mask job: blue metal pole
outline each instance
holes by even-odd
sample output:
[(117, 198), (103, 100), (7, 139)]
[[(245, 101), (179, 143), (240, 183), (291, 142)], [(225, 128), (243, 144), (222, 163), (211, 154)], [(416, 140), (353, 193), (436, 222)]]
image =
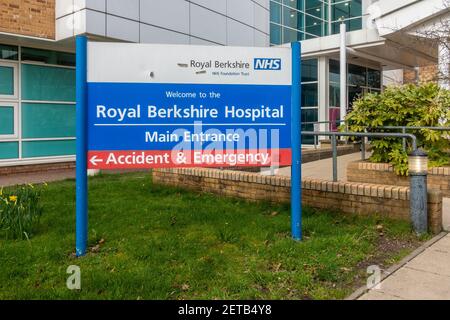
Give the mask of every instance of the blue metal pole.
[(300, 99), (301, 85), (300, 81), (301, 73), (300, 62), (301, 48), (299, 42), (294, 42), (291, 44), (292, 54), (292, 70), (291, 111), (291, 131), (292, 153), (291, 180), (291, 232), (294, 240), (301, 240), (302, 238), (301, 189), (301, 106)]
[(88, 231), (87, 196), (87, 107), (87, 38), (84, 36), (77, 36), (76, 39), (76, 133), (77, 137), (76, 142), (76, 254), (78, 257), (86, 255)]

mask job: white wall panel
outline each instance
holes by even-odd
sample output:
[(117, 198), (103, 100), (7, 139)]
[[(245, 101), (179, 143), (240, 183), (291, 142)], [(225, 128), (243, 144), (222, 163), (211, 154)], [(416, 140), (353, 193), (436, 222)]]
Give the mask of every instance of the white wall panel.
[(156, 27), (150, 26), (145, 24), (141, 24), (140, 27), (141, 28), (140, 33), (140, 43), (156, 43), (165, 44), (163, 43), (172, 44), (190, 44), (190, 36), (176, 32), (171, 31)]
[(107, 13), (117, 15), (126, 18), (134, 20), (139, 20), (139, 0), (107, 0), (106, 7)]
[(135, 42), (139, 42), (139, 23), (137, 22), (122, 18), (119, 18), (114, 16), (108, 15), (106, 19), (107, 19), (106, 28), (107, 37), (113, 38), (126, 41)]
[(231, 19), (228, 19), (227, 24), (227, 45), (234, 46), (254, 46), (254, 29)]
[(184, 0), (141, 0), (141, 22), (157, 26), (161, 26), (176, 31), (188, 33), (189, 31), (189, 3)]
[(125, 0), (56, 0), (56, 39), (60, 40), (84, 33), (126, 41), (153, 43), (179, 43), (235, 45), (250, 46), (254, 45), (261, 46), (269, 43), (269, 11), (262, 7), (269, 8), (269, 0)]
[(222, 44), (227, 44), (227, 26), (226, 17), (217, 13), (211, 11), (195, 5), (191, 4), (191, 16), (190, 31), (192, 35), (199, 37), (206, 40), (210, 40)]

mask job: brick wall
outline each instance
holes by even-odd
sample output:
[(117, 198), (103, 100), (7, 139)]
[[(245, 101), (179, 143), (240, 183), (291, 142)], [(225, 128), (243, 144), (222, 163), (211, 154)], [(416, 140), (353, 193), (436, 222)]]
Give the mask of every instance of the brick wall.
[[(302, 150), (302, 163), (306, 163), (323, 159), (332, 158), (332, 152), (331, 145), (326, 143), (322, 142), (322, 147), (317, 149), (306, 149)], [(337, 147), (337, 152), (338, 156), (345, 155), (357, 152), (360, 150), (360, 144), (354, 143), (355, 144), (343, 145)]]
[[(363, 183), (375, 181), (382, 184), (401, 186), (409, 186), (409, 178), (405, 176), (399, 176), (395, 174), (392, 165), (385, 163), (374, 163), (359, 161), (350, 163), (347, 167), (347, 180), (351, 182), (361, 182)], [(450, 167), (436, 167), (430, 169), (428, 173), (427, 180), (428, 188), (433, 189), (440, 190), (445, 198), (450, 196)]]
[[(302, 179), (302, 204), (313, 207), (327, 209), (338, 209), (345, 213), (366, 215), (371, 214), (378, 214), (396, 219), (409, 220), (409, 188), (375, 184), (333, 182), (314, 179)], [(290, 177), (272, 176), (263, 176), (255, 173), (197, 168), (195, 169), (161, 169), (153, 170), (153, 182), (156, 183), (182, 187), (198, 191), (215, 193), (220, 195), (240, 198), (253, 201), (290, 202)], [(429, 215), (429, 229), (434, 233), (440, 232), (442, 228), (442, 192), (431, 189), (429, 193), (428, 207)]]
[[(427, 66), (419, 67), (418, 72), (418, 79), (419, 83), (424, 82), (436, 82), (438, 79), (438, 70), (437, 65), (431, 65)], [(416, 72), (411, 70), (404, 70), (404, 74), (403, 79), (404, 83), (416, 83)]]
[(0, 32), (5, 32), (51, 39), (55, 39), (55, 0), (0, 0)]
[(26, 165), (10, 166), (6, 166), (0, 167), (0, 177), (3, 175), (19, 174), (24, 173), (30, 173), (50, 171), (59, 170), (64, 170), (71, 169), (75, 170), (75, 161), (71, 162), (64, 162), (56, 163), (40, 164)]

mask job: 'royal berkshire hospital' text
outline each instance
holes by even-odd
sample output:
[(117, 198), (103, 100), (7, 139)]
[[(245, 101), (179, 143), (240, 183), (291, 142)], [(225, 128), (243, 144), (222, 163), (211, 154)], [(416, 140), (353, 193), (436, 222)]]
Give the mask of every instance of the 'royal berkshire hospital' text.
[(197, 106), (193, 105), (186, 107), (181, 107), (177, 105), (166, 107), (151, 105), (144, 107), (138, 105), (131, 107), (109, 107), (102, 105), (96, 105), (96, 119), (110, 119), (119, 122), (146, 117), (148, 119), (192, 119), (196, 120), (207, 119), (247, 119), (252, 122), (265, 119), (284, 119), (284, 106), (272, 107), (263, 105), (255, 107), (238, 107), (231, 105), (227, 105), (220, 109), (216, 108), (208, 108), (201, 105)]

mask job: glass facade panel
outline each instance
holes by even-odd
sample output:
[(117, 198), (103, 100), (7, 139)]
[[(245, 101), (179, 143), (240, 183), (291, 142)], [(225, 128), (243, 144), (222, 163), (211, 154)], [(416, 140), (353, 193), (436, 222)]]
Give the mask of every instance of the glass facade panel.
[(332, 21), (341, 20), (347, 19), (355, 17), (361, 17), (362, 15), (362, 5), (361, 0), (352, 0), (350, 1), (342, 1), (333, 3), (331, 13), (332, 11)]
[(75, 70), (73, 69), (53, 67), (34, 65), (24, 64), (22, 67), (22, 99), (26, 100), (59, 101), (75, 101)]
[(19, 153), (18, 142), (0, 142), (0, 159), (4, 160), (5, 159), (16, 159), (19, 157)]
[(370, 69), (369, 67), (367, 76), (368, 78), (368, 86), (374, 88), (381, 88), (381, 71), (372, 69)]
[(348, 67), (348, 84), (352, 85), (361, 86), (366, 86), (367, 81), (366, 74), (367, 76), (367, 71), (365, 67), (349, 64)]
[(329, 105), (331, 106), (335, 106), (335, 107), (340, 105), (340, 87), (339, 83), (331, 83), (330, 81), (329, 90)]
[(0, 102), (0, 135), (13, 135), (14, 133), (14, 107), (10, 106), (2, 106)]
[(318, 86), (317, 82), (312, 84), (302, 84), (302, 92), (301, 97), (302, 103), (302, 107), (314, 107), (318, 106)]
[(300, 13), (296, 10), (288, 7), (283, 7), (283, 25), (294, 29), (301, 30), (303, 29), (303, 16), (297, 13)]
[(287, 28), (283, 28), (283, 43), (295, 42), (296, 41), (302, 40), (301, 37), (301, 33), (295, 30)]
[(317, 16), (315, 17), (322, 18), (325, 7), (324, 9), (324, 5), (323, 1), (319, 0), (305, 0), (305, 12), (310, 15)]
[[(317, 122), (318, 120), (318, 111), (317, 107), (312, 109), (302, 109), (301, 112), (301, 121), (302, 123), (309, 122)], [(313, 144), (314, 142), (314, 137), (312, 136), (302, 136), (302, 143), (305, 144)], [(302, 124), (301, 129), (303, 131), (314, 131), (314, 124)]]
[[(283, 4), (285, 4), (287, 6), (294, 8), (298, 10), (303, 10), (303, 6), (304, 0), (283, 0)], [(280, 0), (276, 0), (280, 2), (282, 1)]]
[(13, 67), (5, 66), (0, 66), (0, 95), (14, 95), (14, 69)]
[(307, 60), (302, 60), (301, 71), (301, 82), (309, 82), (318, 81), (318, 60), (316, 59), (311, 59)]
[[(366, 93), (373, 92), (381, 92), (381, 71), (362, 66), (352, 64), (348, 64), (348, 86), (347, 90), (348, 94), (348, 111), (352, 111), (353, 102), (357, 99), (364, 96)], [(329, 77), (330, 81), (329, 90), (329, 103), (330, 113), (333, 107), (340, 107), (340, 75), (339, 71), (340, 67), (339, 61), (333, 60), (329, 60)]]
[[(337, 1), (329, 0), (270, 0), (271, 22), (284, 26), (296, 29), (301, 34), (299, 40), (315, 38), (331, 34), (339, 33), (340, 25), (343, 21), (347, 26), (347, 31), (352, 31), (362, 29), (362, 0), (341, 0)], [(292, 36), (278, 42), (271, 42), (274, 44), (280, 44), (292, 41)], [(331, 23), (331, 30), (329, 30), (328, 24)], [(329, 4), (331, 9), (329, 15)]]
[(75, 66), (75, 55), (71, 53), (52, 51), (33, 48), (29, 48), (23, 47), (21, 53), (22, 51), (22, 61), (28, 61), (41, 62), (46, 64), (50, 64), (66, 66)]
[(340, 81), (340, 62), (335, 60), (329, 60), (329, 73), (330, 71), (329, 80), (330, 82), (334, 82), (339, 83)]
[(281, 27), (272, 23), (270, 25), (270, 43), (273, 45), (278, 45), (282, 43)]
[(281, 5), (272, 1), (270, 3), (270, 21), (273, 22), (281, 24)]
[(306, 16), (305, 28), (306, 33), (310, 34), (307, 36), (311, 37), (311, 35), (314, 35), (318, 37), (323, 36), (322, 31), (322, 22), (320, 19), (310, 16)]
[(72, 137), (76, 136), (76, 115), (75, 105), (55, 104), (27, 103), (22, 103), (22, 134), (23, 138), (49, 138)]
[(71, 155), (75, 154), (76, 150), (76, 140), (58, 140), (56, 141), (27, 141), (23, 142), (22, 147), (23, 157), (26, 158), (40, 157), (57, 156)]
[(11, 60), (18, 60), (18, 47), (14, 46), (0, 44), (0, 59)]

